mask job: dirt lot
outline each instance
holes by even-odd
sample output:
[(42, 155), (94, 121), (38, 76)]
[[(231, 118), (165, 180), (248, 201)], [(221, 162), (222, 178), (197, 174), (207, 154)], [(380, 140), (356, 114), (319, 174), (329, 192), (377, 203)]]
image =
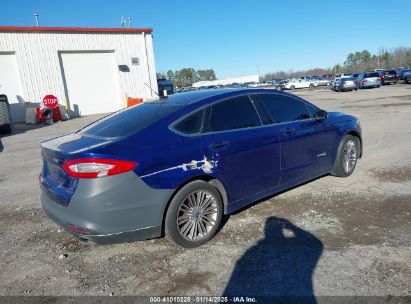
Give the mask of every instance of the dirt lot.
[(333, 295), (364, 296), (411, 295), (411, 247), (411, 85), (395, 85), (356, 92), (336, 93), (327, 89), (303, 90), (295, 92), (327, 110), (335, 110), (357, 115), (361, 120), (365, 145), (364, 156), (353, 175), (345, 179), (326, 176), (276, 196), (231, 216), (217, 236), (207, 244), (197, 249), (187, 250), (173, 246), (163, 239), (114, 245), (92, 245), (79, 241), (60, 229), (46, 217), (40, 206), (38, 176), (41, 164), (39, 144), (42, 140), (74, 130), (97, 117), (86, 117), (51, 126), (28, 130), (20, 125), (15, 135), (1, 138), (0, 159), (0, 295), (209, 295), (233, 294), (238, 295)]

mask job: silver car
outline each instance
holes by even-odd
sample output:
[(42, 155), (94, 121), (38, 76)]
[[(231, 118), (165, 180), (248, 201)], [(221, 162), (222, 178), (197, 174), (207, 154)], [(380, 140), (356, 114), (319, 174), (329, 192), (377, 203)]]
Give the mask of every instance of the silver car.
[(379, 88), (381, 85), (381, 78), (378, 73), (379, 72), (363, 72), (361, 73), (360, 73), (357, 79), (358, 87), (359, 88), (374, 87)]

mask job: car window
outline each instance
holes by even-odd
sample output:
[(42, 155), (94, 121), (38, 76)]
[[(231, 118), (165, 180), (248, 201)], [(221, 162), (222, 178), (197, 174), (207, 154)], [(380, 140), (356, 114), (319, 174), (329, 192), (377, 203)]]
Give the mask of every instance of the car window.
[(159, 101), (157, 102), (145, 102), (139, 105), (116, 112), (101, 119), (78, 131), (77, 133), (95, 137), (112, 138), (126, 136), (139, 131), (166, 116), (178, 110), (182, 106), (179, 104)]
[(379, 77), (379, 74), (377, 72), (373, 72), (371, 73), (365, 73), (364, 78), (366, 78)]
[(210, 109), (209, 119), (207, 129), (212, 132), (230, 130), (253, 127), (262, 125), (261, 121), (249, 97), (247, 96), (241, 96), (239, 97), (231, 98), (217, 103), (211, 106)]
[(262, 107), (268, 112), (272, 119), (269, 123), (280, 123), (293, 121), (307, 119), (314, 117), (316, 109), (303, 103), (303, 102), (291, 97), (279, 94), (259, 94), (257, 95), (252, 95), (252, 99), (254, 100)]
[(180, 132), (187, 134), (194, 134), (199, 133), (201, 132), (203, 119), (204, 114), (205, 110), (201, 110), (189, 116), (178, 123), (173, 128)]

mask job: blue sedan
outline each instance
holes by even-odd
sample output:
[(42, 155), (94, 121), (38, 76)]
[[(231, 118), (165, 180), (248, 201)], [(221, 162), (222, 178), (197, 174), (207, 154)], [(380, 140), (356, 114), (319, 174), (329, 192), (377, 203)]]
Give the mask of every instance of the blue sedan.
[(185, 247), (196, 247), (210, 240), (218, 230), (222, 217), (258, 200), (326, 174), (344, 177), (351, 175), (362, 152), (361, 127), (356, 117), (337, 112), (328, 112), (297, 96), (276, 90), (252, 89), (219, 89), (178, 94), (167, 98), (141, 104), (109, 115), (73, 133), (46, 141), (41, 144), (43, 164), (40, 180), (42, 205), (47, 214), (65, 229), (81, 239), (104, 243), (155, 238), (163, 235), (172, 242)]

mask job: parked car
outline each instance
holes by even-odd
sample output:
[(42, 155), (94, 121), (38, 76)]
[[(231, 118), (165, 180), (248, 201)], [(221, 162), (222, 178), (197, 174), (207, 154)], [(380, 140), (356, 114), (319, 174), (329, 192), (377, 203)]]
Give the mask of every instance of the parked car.
[(54, 221), (79, 238), (104, 243), (160, 237), (164, 233), (168, 240), (185, 247), (196, 247), (211, 239), (218, 230), (222, 217), (258, 200), (325, 174), (346, 177), (352, 174), (362, 153), (361, 127), (356, 117), (337, 112), (328, 112), (297, 96), (276, 90), (258, 89), (219, 89), (177, 94), (161, 100), (148, 102), (116, 112), (73, 133), (45, 141), (41, 145), (43, 164), (39, 178), (41, 189), (41, 199), (44, 210)]
[(411, 71), (404, 73), (403, 77), (406, 84), (407, 82), (407, 84), (411, 83)]
[(326, 79), (323, 77), (316, 77), (312, 79), (314, 80), (312, 81), (315, 81), (318, 85), (319, 86), (327, 86), (331, 84), (331, 81)]
[(341, 78), (335, 83), (334, 88), (334, 90), (339, 92), (346, 91), (350, 91), (354, 90), (356, 91), (358, 90), (357, 81), (353, 78)]
[(311, 80), (297, 79), (293, 79), (291, 80), (290, 80), (282, 86), (283, 89), (294, 90), (292, 89), (305, 88), (313, 88), (317, 85), (316, 84), (315, 82)]
[(394, 70), (384, 70), (380, 71), (377, 71), (379, 75), (381, 78), (381, 85), (392, 84), (390, 83), (396, 84), (398, 80), (398, 76), (396, 71)]
[(410, 72), (411, 72), (411, 69), (401, 68), (403, 69), (398, 69), (397, 72), (399, 81), (400, 80), (405, 80), (404, 75), (405, 73)]
[(285, 86), (285, 84), (289, 82), (289, 80), (285, 79), (283, 80), (281, 80), (277, 82), (275, 88), (278, 90), (283, 90)]
[(352, 73), (351, 76), (352, 78), (357, 79), (359, 75), (359, 73)]
[(379, 72), (364, 72), (360, 73), (357, 79), (358, 87), (359, 88), (376, 87), (376, 88), (380, 87), (381, 83), (381, 78), (378, 73)]

